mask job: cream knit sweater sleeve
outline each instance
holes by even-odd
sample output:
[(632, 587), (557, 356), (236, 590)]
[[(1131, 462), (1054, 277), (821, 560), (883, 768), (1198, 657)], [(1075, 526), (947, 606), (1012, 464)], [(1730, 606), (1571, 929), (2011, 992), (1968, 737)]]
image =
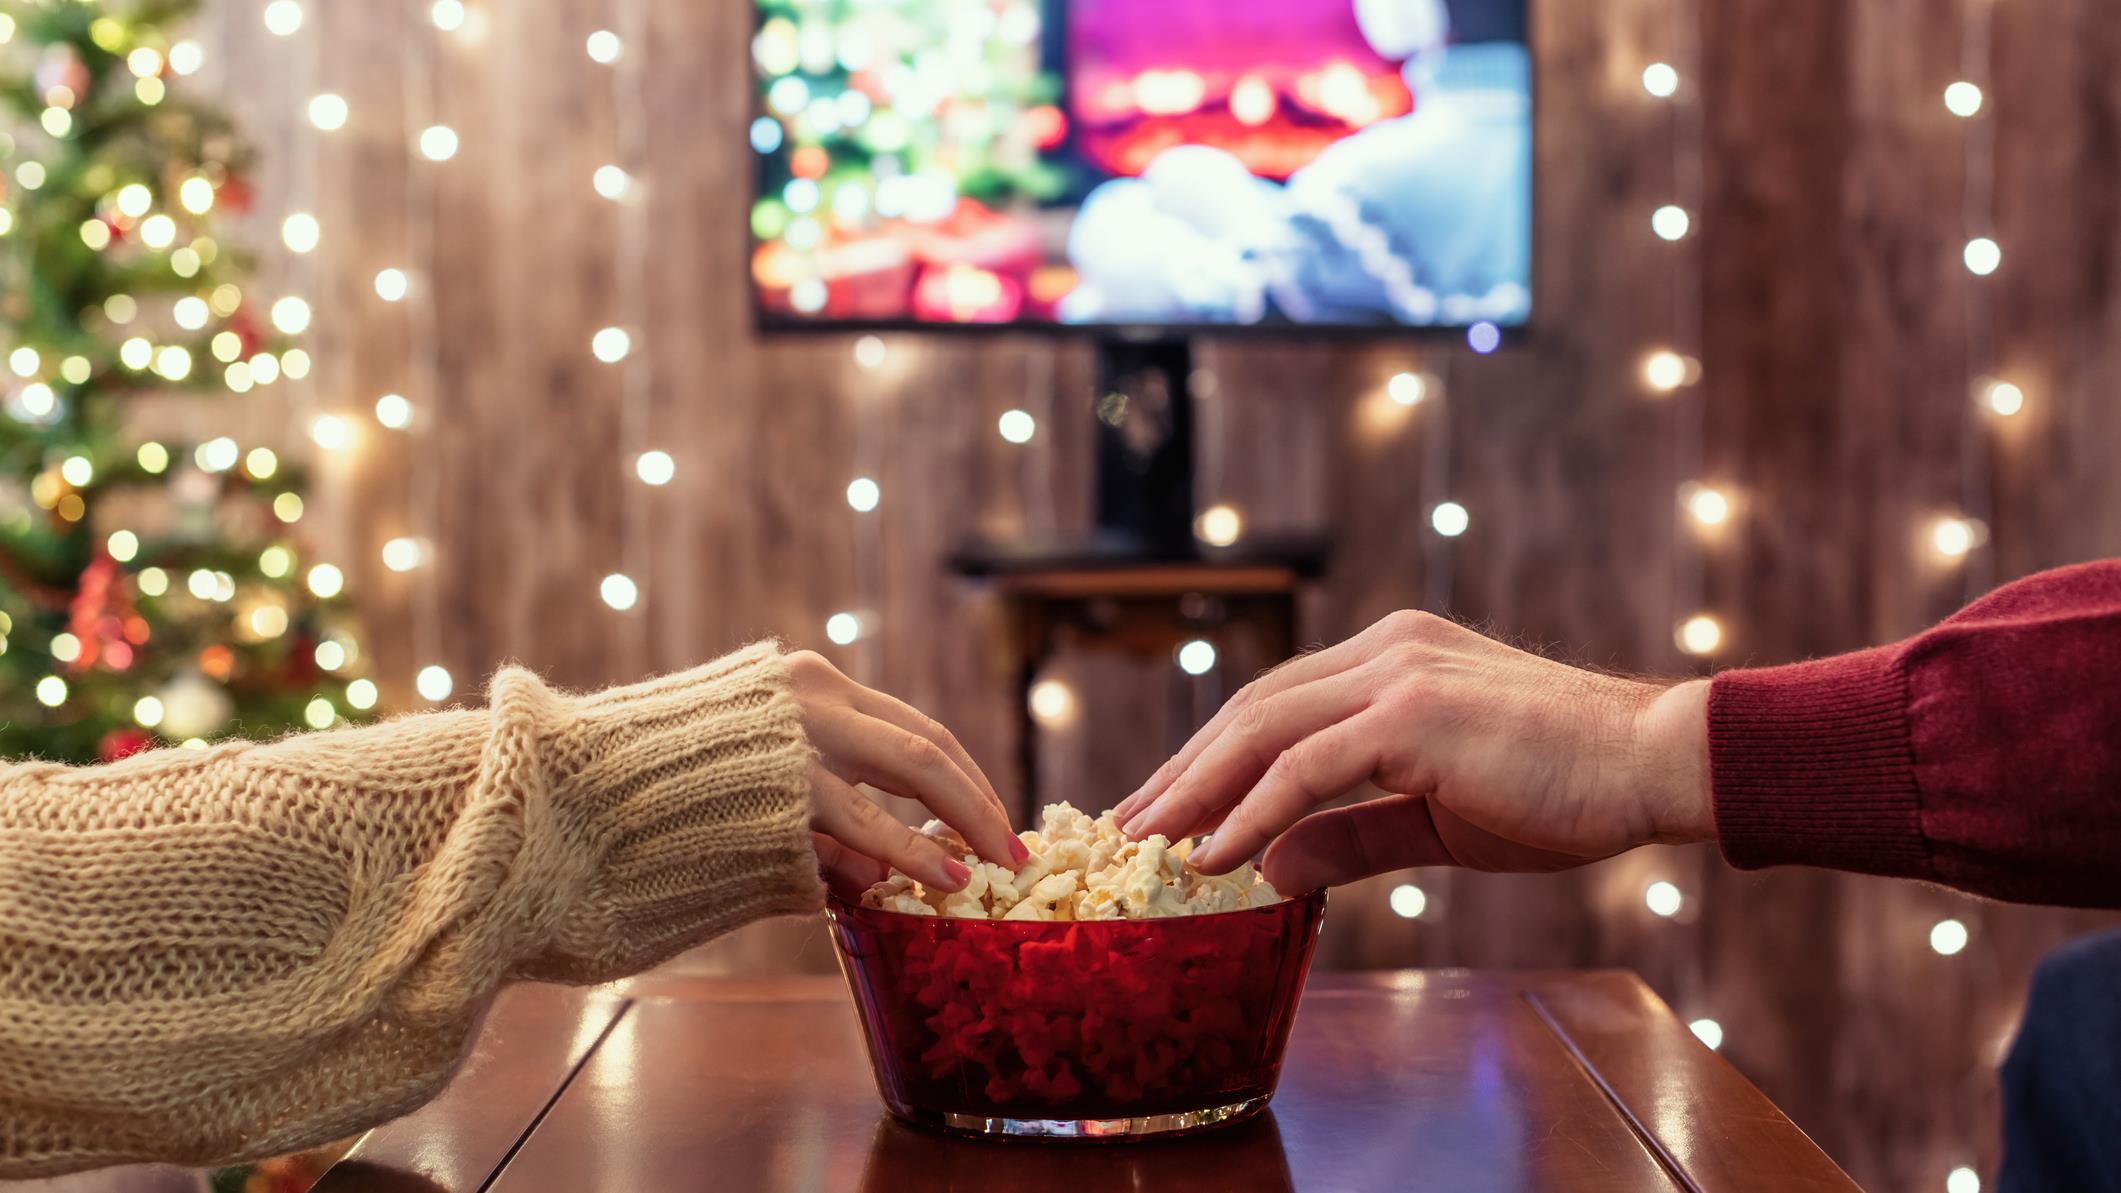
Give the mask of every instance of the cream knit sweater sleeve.
[(818, 908), (823, 898), (807, 828), (809, 751), (779, 650), (764, 643), (683, 674), (575, 698), (512, 668), (494, 678), (489, 710), (443, 712), (274, 742), (158, 752), (81, 770), (36, 763), (0, 767), (0, 1179), (139, 1160), (200, 1164), (281, 1153), (343, 1136), (407, 1111), (436, 1093), (458, 1066), (490, 997), (510, 978), (592, 982), (624, 976), (749, 920)]

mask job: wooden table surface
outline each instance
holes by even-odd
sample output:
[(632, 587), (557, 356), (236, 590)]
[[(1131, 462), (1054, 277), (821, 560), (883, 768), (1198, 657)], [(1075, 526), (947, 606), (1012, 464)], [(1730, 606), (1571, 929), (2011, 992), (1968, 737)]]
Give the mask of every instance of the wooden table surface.
[[(1302, 1001), (1271, 1113), (1250, 1123), (1177, 1141), (1122, 1144), (958, 1140), (906, 1128), (887, 1117), (878, 1101), (851, 1004), (838, 978), (747, 979), (654, 977), (601, 993), (532, 986), (509, 992), (490, 1018), (472, 1062), (438, 1102), (368, 1134), (316, 1184), (317, 1193), (707, 1193), (899, 1193), (1076, 1193), (1087, 1190), (1351, 1193), (1370, 1191), (1652, 1193), (1657, 1191), (1819, 1193), (1857, 1188), (1795, 1127), (1628, 972), (1490, 973), (1455, 971), (1315, 975)], [(98, 1184), (113, 1193), (156, 1187), (142, 1180)]]

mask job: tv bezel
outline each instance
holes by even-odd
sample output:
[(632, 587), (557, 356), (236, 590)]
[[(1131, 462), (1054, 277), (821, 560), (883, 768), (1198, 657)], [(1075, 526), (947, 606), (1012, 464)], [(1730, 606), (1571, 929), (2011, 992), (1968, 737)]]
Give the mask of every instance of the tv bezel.
[[(750, 149), (748, 129), (766, 113), (748, 37), (743, 43), (743, 67), (750, 94), (743, 126), (735, 140), (744, 147), (750, 201), (737, 227), (743, 243), (743, 281), (754, 334), (771, 339), (836, 336), (931, 334), (980, 337), (1017, 335), (1136, 342), (1180, 339), (1341, 340), (1464, 340), (1472, 328), (1489, 321), (1499, 332), (1498, 345), (1518, 343), (1539, 331), (1544, 303), (1540, 301), (1538, 281), (1542, 259), (1539, 179), (1542, 174), (1537, 40), (1533, 18), (1539, 0), (1519, 0), (1525, 12), (1524, 48), (1529, 68), (1526, 93), (1531, 140), (1529, 262), (1525, 284), (1533, 299), (1528, 317), (1512, 324), (1480, 319), (1465, 323), (1304, 323), (1288, 322), (1237, 323), (1004, 321), (936, 321), (907, 318), (815, 319), (777, 315), (766, 308), (750, 267), (759, 242), (749, 229), (749, 212), (761, 197), (757, 153)], [(758, 0), (748, 0), (754, 12), (753, 33), (763, 22)], [(1050, 8), (1056, 0), (1042, 0)]]

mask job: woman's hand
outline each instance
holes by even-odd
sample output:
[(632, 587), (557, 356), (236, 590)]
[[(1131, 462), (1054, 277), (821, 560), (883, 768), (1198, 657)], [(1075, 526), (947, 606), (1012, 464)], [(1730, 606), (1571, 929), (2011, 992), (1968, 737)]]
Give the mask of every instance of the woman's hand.
[(860, 784), (922, 803), (934, 817), (955, 828), (983, 858), (1014, 869), (1028, 853), (1011, 830), (1000, 799), (980, 769), (948, 729), (899, 700), (856, 684), (820, 655), (805, 650), (789, 657), (791, 686), (801, 708), (804, 728), (818, 756), (812, 775), (812, 829), (821, 867), (837, 890), (852, 894), (881, 879), (891, 866), (926, 884), (955, 892), (966, 884), (970, 872), (935, 840), (910, 828), (856, 788)]
[[(1130, 835), (1216, 832), (1189, 860), (1203, 871), (1229, 870), (1278, 836), (1265, 861), (1269, 879), (1284, 891), (1302, 891), (1404, 867), (1450, 864), (1486, 870), (1549, 870), (1578, 865), (1651, 842), (1706, 840), (1715, 831), (1709, 794), (1705, 680), (1670, 687), (1601, 675), (1518, 651), (1436, 616), (1404, 611), (1333, 647), (1293, 660), (1247, 686), (1116, 812)], [(1368, 782), (1388, 793), (1384, 798), (1314, 813), (1315, 808)]]

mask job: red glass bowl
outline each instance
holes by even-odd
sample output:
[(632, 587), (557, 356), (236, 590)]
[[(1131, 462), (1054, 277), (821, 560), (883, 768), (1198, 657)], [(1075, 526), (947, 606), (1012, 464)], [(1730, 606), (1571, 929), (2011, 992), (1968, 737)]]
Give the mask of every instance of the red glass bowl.
[(1281, 1061), (1324, 911), (1323, 891), (1265, 907), (1203, 916), (1066, 923), (1003, 921), (909, 915), (829, 900), (828, 914), (842, 967), (858, 1008), (880, 1094), (892, 1113), (913, 1124), (969, 1134), (1060, 1137), (1128, 1137), (1195, 1130), (1242, 1119), (1264, 1108), (1278, 1081)]

